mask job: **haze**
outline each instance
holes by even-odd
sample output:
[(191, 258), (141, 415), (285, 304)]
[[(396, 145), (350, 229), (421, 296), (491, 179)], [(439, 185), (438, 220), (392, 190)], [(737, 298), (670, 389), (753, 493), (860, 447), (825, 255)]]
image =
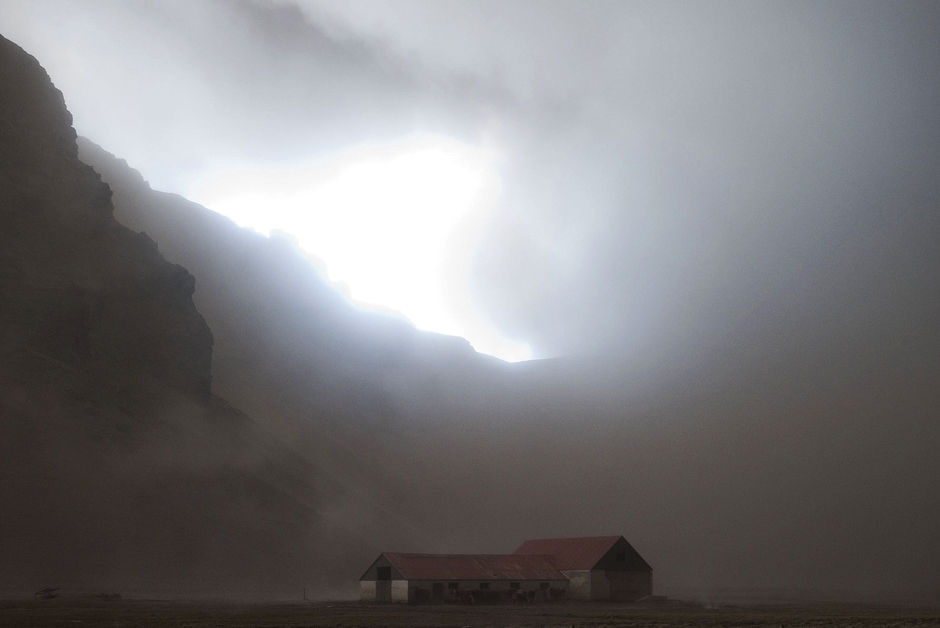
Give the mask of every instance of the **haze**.
[[(89, 143), (83, 149), (115, 190), (116, 217), (153, 235), (165, 256), (196, 274), (196, 305), (214, 328), (213, 389), (320, 463), (346, 492), (325, 506), (316, 548), (334, 566), (360, 551), (504, 551), (526, 537), (623, 533), (655, 567), (666, 590), (697, 592), (713, 586), (765, 586), (935, 596), (940, 552), (938, 385), (940, 362), (940, 3), (925, 1), (652, 2), (519, 0), (316, 1), (3, 0), (0, 32), (38, 58), (66, 99), (77, 133), (136, 168), (152, 188), (193, 200), (261, 234), (205, 240), (170, 197), (154, 196)], [(395, 335), (409, 326), (467, 339), (478, 352), (523, 363), (488, 371), (448, 354), (461, 340)], [(274, 254), (284, 234), (307, 254), (309, 266)], [(143, 225), (154, 208), (166, 211), (159, 225)], [(333, 547), (327, 534), (348, 535)]]
[[(391, 144), (417, 133), (442, 136), (476, 151), (494, 145), (503, 159), (485, 164), (503, 185), (477, 242), (458, 242), (436, 264), (446, 284), (431, 307), (457, 322), (439, 331), (474, 330), (482, 319), (497, 336), (530, 346), (536, 357), (654, 346), (681, 335), (684, 343), (731, 332), (756, 301), (774, 310), (799, 309), (810, 297), (786, 292), (805, 285), (833, 246), (843, 222), (898, 195), (919, 207), (936, 191), (932, 168), (935, 151), (934, 9), (931, 3), (716, 3), (479, 3), (103, 2), (85, 3), (5, 2), (4, 29), (42, 57), (54, 80), (66, 93), (79, 131), (130, 161), (158, 189), (175, 191), (224, 212), (226, 204), (211, 193), (212, 183), (249, 172), (281, 172), (335, 157), (365, 143)], [(273, 199), (256, 210), (259, 225), (285, 192), (255, 188), (255, 194)], [(373, 268), (389, 262), (370, 257)], [(453, 212), (441, 198), (441, 214)], [(424, 323), (420, 308), (410, 315)]]

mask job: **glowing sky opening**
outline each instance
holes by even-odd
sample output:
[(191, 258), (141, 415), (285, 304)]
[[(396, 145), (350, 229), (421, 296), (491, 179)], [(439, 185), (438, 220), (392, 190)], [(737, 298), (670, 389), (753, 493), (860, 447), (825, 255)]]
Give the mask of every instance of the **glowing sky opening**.
[(493, 152), (438, 136), (416, 136), (392, 143), (360, 145), (321, 161), (288, 170), (230, 172), (216, 176), (193, 194), (200, 203), (235, 220), (238, 224), (266, 234), (276, 230), (291, 234), (305, 251), (322, 260), (329, 281), (343, 285), (354, 303), (399, 312), (423, 330), (465, 337), (476, 350), (511, 362), (531, 358), (529, 347), (501, 336), (457, 293), (466, 289), (462, 270), (472, 252), (475, 234), (500, 191)]

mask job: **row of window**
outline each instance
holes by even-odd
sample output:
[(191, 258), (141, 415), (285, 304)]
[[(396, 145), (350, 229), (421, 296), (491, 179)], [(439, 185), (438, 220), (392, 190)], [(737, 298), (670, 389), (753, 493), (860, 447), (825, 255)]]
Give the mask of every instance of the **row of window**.
[[(458, 590), (459, 586), (459, 582), (448, 582), (448, 589), (452, 591)], [(490, 590), (490, 583), (486, 582), (479, 583), (479, 590)], [(511, 582), (509, 585), (511, 589), (515, 590), (520, 589), (520, 582)], [(541, 582), (539, 588), (545, 590), (550, 588), (550, 582)]]

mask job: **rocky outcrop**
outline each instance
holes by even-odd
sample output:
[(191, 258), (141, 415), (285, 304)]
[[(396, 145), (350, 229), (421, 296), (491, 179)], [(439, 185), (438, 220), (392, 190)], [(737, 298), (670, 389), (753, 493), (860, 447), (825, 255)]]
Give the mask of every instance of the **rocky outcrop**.
[(163, 260), (153, 239), (125, 228), (114, 219), (110, 189), (90, 167), (77, 160), (76, 136), (63, 97), (36, 60), (7, 39), (0, 38), (0, 193), (0, 301), (0, 348), (8, 364), (14, 355), (38, 353), (80, 369), (123, 381), (151, 378), (190, 392), (209, 393), (212, 338), (209, 328), (193, 304), (194, 278), (186, 269)]
[(110, 190), (93, 169), (78, 160), (75, 133), (62, 96), (34, 57), (0, 36), (0, 511), (0, 591), (18, 596), (46, 586), (62, 587), (66, 595), (105, 591), (142, 595), (273, 595), (306, 581), (309, 557), (319, 540), (317, 502), (322, 496), (312, 462), (285, 450), (262, 426), (209, 391), (213, 336), (193, 302), (195, 279), (184, 267), (166, 262), (152, 238), (122, 226), (114, 218)]

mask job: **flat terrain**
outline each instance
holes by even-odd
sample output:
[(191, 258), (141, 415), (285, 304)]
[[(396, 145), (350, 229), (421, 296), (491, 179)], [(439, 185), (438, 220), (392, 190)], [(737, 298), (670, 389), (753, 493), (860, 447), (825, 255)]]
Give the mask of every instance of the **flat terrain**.
[(709, 609), (689, 605), (665, 604), (654, 606), (572, 603), (519, 606), (427, 606), (371, 605), (350, 602), (295, 604), (253, 604), (177, 602), (169, 601), (30, 600), (0, 602), (0, 626), (21, 628), (40, 627), (175, 627), (198, 628), (214, 626), (255, 627), (340, 626), (617, 626), (684, 626), (693, 627), (730, 626), (767, 627), (824, 626), (940, 626), (940, 609), (922, 609), (839, 605), (726, 607)]

